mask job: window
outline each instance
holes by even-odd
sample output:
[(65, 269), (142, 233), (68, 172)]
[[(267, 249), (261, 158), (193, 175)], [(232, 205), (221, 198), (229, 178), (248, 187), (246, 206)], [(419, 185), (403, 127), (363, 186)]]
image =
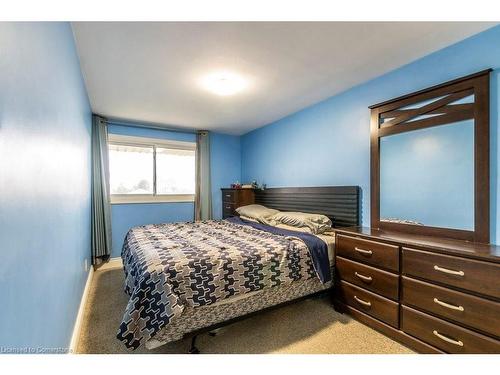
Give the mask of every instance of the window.
[(195, 152), (196, 146), (194, 142), (184, 142), (109, 134), (109, 159), (111, 203), (136, 203), (194, 201), (195, 187)]
[(153, 188), (154, 180), (153, 176), (154, 150), (152, 146), (148, 147), (117, 144), (109, 144), (110, 180), (111, 194), (132, 195), (149, 194), (153, 194)]

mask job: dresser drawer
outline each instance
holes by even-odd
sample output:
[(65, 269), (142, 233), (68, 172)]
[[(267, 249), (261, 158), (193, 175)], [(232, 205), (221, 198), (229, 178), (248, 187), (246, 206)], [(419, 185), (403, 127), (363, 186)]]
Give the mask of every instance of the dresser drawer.
[(372, 265), (398, 272), (399, 268), (399, 247), (379, 242), (346, 236), (338, 234), (336, 240), (336, 250), (338, 255)]
[(486, 333), (500, 337), (500, 303), (491, 301), (435, 285), (405, 277), (402, 278), (402, 303), (409, 305), (436, 315), (482, 331)]
[(472, 353), (500, 353), (500, 343), (499, 341), (469, 330), (410, 308), (406, 306), (402, 306), (402, 320), (401, 325), (403, 331), (448, 353), (461, 353), (465, 354)]
[(353, 261), (341, 257), (337, 257), (336, 262), (337, 275), (341, 279), (392, 299), (397, 300), (399, 295), (399, 275), (384, 271)]
[(342, 302), (376, 318), (398, 329), (398, 305), (397, 303), (371, 292), (356, 286), (345, 281), (341, 281), (339, 285), (335, 287), (337, 298)]
[(235, 210), (235, 204), (231, 203), (223, 202), (223, 216), (224, 218), (232, 216), (236, 216), (237, 214)]
[(402, 257), (402, 270), (403, 274), (416, 277), (435, 282), (479, 293), (485, 295), (500, 298), (500, 265), (458, 257), (428, 252), (407, 248), (403, 248)]
[(237, 199), (237, 192), (233, 190), (234, 191), (228, 190), (223, 190), (222, 193), (222, 201), (224, 202), (231, 203), (235, 203)]

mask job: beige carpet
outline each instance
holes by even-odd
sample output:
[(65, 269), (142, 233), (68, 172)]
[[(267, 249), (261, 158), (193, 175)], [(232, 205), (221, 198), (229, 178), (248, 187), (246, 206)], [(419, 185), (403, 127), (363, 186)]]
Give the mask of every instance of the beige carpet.
[[(204, 334), (199, 336), (197, 345), (202, 353), (336, 353), (373, 353), (388, 354), (413, 353), (409, 349), (354, 320), (344, 315), (335, 312), (326, 298), (310, 299), (257, 315), (223, 328), (215, 337)], [(115, 335), (123, 314), (128, 299), (123, 290), (124, 278), (122, 269), (102, 269), (95, 272), (85, 313), (78, 348), (78, 353), (187, 353), (191, 341), (187, 339), (165, 345), (153, 351), (141, 348), (133, 352), (128, 351), (121, 342), (116, 339)]]

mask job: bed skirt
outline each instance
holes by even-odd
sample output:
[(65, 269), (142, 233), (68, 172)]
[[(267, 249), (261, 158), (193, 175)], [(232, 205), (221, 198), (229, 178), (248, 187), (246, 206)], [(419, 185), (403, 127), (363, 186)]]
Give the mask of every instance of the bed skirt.
[(233, 300), (223, 301), (210, 305), (193, 308), (185, 308), (182, 314), (177, 318), (173, 320), (165, 327), (158, 332), (155, 336), (145, 343), (146, 348), (153, 349), (170, 342), (176, 341), (181, 339), (188, 334), (209, 327), (255, 312), (309, 295), (331, 288), (333, 284), (331, 281), (325, 284), (321, 283), (318, 278), (314, 277), (306, 280), (299, 280), (294, 282), (252, 293), (247, 296)]

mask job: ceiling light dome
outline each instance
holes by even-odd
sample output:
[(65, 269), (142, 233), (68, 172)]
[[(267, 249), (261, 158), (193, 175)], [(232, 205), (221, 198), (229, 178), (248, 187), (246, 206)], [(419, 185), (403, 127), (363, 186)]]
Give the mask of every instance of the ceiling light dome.
[(226, 71), (221, 71), (219, 72), (212, 73), (206, 76), (202, 80), (202, 86), (207, 90), (215, 94), (222, 96), (226, 96), (233, 95), (247, 87), (248, 83), (243, 77), (235, 73)]

